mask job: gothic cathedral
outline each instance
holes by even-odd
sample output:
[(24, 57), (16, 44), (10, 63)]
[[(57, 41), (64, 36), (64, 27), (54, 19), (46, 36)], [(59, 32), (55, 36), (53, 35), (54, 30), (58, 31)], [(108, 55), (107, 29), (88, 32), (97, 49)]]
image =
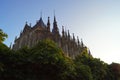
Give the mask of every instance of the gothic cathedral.
[(64, 52), (65, 55), (70, 57), (73, 58), (81, 52), (83, 48), (85, 48), (87, 47), (83, 44), (82, 39), (80, 43), (78, 36), (77, 39), (75, 38), (74, 33), (72, 37), (71, 36), (68, 29), (68, 31), (65, 31), (63, 25), (62, 28), (62, 32), (60, 36), (58, 25), (57, 27), (57, 23), (56, 18), (54, 15), (53, 28), (51, 32), (50, 26), (51, 28), (50, 23), (50, 18), (48, 17), (47, 25), (46, 23), (45, 25), (42, 19), (42, 17), (38, 20), (34, 26), (32, 27), (26, 23), (22, 32), (21, 32), (19, 37), (18, 38), (16, 37), (14, 42), (13, 49), (13, 50), (17, 50), (24, 46), (32, 47), (33, 46), (39, 42), (40, 40), (49, 39), (53, 40)]

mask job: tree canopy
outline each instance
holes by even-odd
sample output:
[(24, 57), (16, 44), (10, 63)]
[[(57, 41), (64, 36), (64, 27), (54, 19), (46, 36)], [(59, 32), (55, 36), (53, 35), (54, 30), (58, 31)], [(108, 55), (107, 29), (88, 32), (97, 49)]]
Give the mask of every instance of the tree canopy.
[(2, 29), (0, 29), (0, 43), (1, 43), (8, 37), (7, 34), (2, 31)]
[(88, 48), (84, 48), (80, 54), (73, 59), (69, 58), (71, 57), (66, 57), (63, 53), (62, 49), (61, 48), (57, 46), (57, 44), (50, 40), (43, 40), (38, 43), (38, 44), (31, 48), (27, 47), (24, 47), (16, 51), (12, 50), (2, 43), (0, 45), (0, 80), (120, 80), (120, 64), (116, 63), (113, 63), (109, 65), (97, 58), (95, 58), (88, 54), (89, 53), (87, 49)]

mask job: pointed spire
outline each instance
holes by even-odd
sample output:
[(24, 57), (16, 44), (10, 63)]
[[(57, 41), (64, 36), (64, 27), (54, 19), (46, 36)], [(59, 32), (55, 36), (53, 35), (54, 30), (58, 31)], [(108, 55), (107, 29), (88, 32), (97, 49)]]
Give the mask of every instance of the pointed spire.
[(65, 28), (65, 37), (67, 37), (67, 32)]
[(56, 17), (54, 15), (54, 21), (56, 24)]
[(46, 28), (46, 26), (43, 21), (42, 18), (42, 11), (41, 14), (40, 18), (37, 22), (36, 25), (41, 27)]
[(54, 22), (56, 22), (55, 11), (54, 9)]
[(50, 17), (48, 17), (48, 20), (47, 25), (50, 25)]
[(56, 16), (55, 15), (55, 9), (54, 11), (54, 22), (57, 26)]
[(73, 32), (73, 41), (75, 41), (75, 37)]
[(50, 31), (50, 19), (49, 21), (50, 17), (48, 17), (47, 28), (48, 31)]
[(77, 35), (77, 42), (79, 46), (80, 44), (79, 37)]
[(62, 26), (62, 36), (66, 35), (64, 33), (64, 26)]
[(59, 30), (57, 26), (57, 23), (56, 18), (54, 13), (54, 18), (53, 27), (53, 31), (52, 29), (53, 34), (59, 34)]
[(82, 38), (81, 39), (81, 46), (84, 47), (84, 46)]
[(70, 39), (70, 34), (68, 29), (68, 39)]

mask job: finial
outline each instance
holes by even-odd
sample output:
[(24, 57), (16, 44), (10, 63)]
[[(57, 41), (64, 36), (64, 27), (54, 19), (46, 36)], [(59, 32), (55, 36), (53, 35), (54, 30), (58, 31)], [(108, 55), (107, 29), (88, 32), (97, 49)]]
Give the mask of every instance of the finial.
[(42, 18), (42, 9), (40, 12), (40, 21)]
[(54, 11), (54, 17), (55, 15), (55, 9)]
[(42, 9), (40, 13), (40, 18), (42, 18)]

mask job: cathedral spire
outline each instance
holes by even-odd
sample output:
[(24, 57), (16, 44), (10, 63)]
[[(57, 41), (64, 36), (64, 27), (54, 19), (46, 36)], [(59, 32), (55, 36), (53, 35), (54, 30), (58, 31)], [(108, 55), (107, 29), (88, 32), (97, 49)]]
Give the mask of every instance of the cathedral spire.
[(50, 31), (50, 17), (48, 17), (47, 28), (48, 31)]
[(63, 25), (62, 28), (62, 36), (65, 36), (64, 27)]
[(70, 34), (68, 29), (68, 39), (70, 39)]
[(37, 26), (41, 27), (46, 28), (46, 26), (43, 21), (42, 18), (42, 12), (39, 14), (41, 14), (40, 19), (37, 21), (36, 26), (39, 27)]
[(54, 22), (56, 22), (55, 11), (54, 9)]
[(75, 37), (73, 32), (73, 41), (75, 41)]
[(54, 22), (57, 23), (55, 15), (54, 16)]
[(59, 30), (57, 26), (57, 23), (55, 15), (54, 16), (53, 28), (53, 31), (52, 29), (53, 34), (59, 34)]
[(79, 37), (77, 35), (77, 44), (80, 45)]
[(81, 38), (81, 46), (84, 47), (83, 40)]
[(57, 26), (57, 23), (55, 14), (55, 10), (54, 13), (54, 23), (53, 21), (54, 26), (58, 27)]

